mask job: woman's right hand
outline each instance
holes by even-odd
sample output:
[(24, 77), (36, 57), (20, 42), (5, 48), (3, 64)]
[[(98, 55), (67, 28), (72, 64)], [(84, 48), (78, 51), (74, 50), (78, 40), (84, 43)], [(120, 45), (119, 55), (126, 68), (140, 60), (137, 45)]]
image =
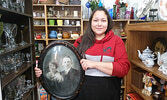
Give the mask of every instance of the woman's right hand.
[(42, 70), (37, 67), (34, 68), (36, 77), (40, 77), (42, 73)]

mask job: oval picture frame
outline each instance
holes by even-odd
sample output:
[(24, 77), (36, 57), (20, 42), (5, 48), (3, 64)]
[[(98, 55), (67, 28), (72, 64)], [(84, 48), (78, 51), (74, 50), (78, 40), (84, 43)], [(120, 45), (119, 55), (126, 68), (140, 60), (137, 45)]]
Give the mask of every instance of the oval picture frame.
[(66, 41), (60, 40), (56, 40), (58, 41), (53, 41), (48, 45), (47, 45), (41, 53), (40, 55), (39, 62), (40, 69), (42, 70), (42, 74), (40, 78), (40, 80), (44, 89), (50, 94), (56, 98), (61, 99), (71, 99), (75, 97), (79, 91), (81, 87), (84, 77), (84, 71), (83, 71), (80, 63), (81, 57), (81, 56), (75, 47), (70, 43)]

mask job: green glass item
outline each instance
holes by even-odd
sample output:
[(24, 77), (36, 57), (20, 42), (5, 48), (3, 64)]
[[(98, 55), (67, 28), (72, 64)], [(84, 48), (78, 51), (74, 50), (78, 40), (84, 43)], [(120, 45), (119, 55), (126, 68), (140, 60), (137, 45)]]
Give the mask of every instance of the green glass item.
[(117, 6), (115, 5), (113, 5), (113, 19), (116, 19), (116, 14), (117, 16), (116, 11)]

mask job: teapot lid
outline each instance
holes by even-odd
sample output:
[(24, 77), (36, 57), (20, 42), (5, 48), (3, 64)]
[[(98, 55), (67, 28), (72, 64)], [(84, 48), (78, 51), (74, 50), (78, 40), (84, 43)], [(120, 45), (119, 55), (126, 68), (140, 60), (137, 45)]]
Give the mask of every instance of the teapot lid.
[(144, 53), (148, 53), (153, 52), (149, 49), (148, 45), (147, 48), (144, 50), (143, 51)]

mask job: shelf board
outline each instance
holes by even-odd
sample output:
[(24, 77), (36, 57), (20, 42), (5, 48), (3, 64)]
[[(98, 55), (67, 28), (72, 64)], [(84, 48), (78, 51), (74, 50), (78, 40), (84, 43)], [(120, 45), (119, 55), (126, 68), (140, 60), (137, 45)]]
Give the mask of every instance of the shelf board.
[(72, 26), (68, 25), (64, 25), (60, 26), (56, 25), (47, 25), (47, 27), (80, 27), (82, 26), (70, 25)]
[(46, 4), (44, 5), (49, 6), (62, 7), (81, 7), (81, 5), (65, 5), (59, 4), (61, 5), (51, 4)]
[(18, 68), (17, 73), (13, 71), (9, 73), (2, 78), (2, 88), (3, 88), (16, 78), (23, 73), (35, 63), (36, 62), (31, 62), (27, 63), (23, 63), (21, 67)]
[(46, 41), (46, 39), (35, 39), (35, 41)]
[(46, 18), (44, 17), (33, 17), (33, 19), (38, 20), (44, 20)]
[(78, 20), (76, 19), (81, 20), (81, 18), (79, 17), (59, 17), (61, 18), (53, 17), (47, 17), (47, 19), (71, 19)]
[(46, 4), (33, 4), (33, 6), (40, 6), (38, 7), (43, 6)]
[[(114, 22), (125, 22), (130, 21), (135, 22), (133, 21), (138, 22), (144, 21), (146, 20), (142, 20), (130, 19), (113, 19)], [(83, 19), (84, 22), (85, 20), (85, 22), (90, 20), (88, 19)]]
[(66, 41), (72, 40), (73, 41), (77, 39), (73, 39), (69, 38), (70, 39), (47, 39), (50, 40), (68, 40)]
[(157, 22), (150, 22), (138, 23), (128, 24), (128, 29), (131, 31), (167, 31), (167, 21), (161, 21)]
[(29, 47), (33, 45), (34, 44), (28, 44), (24, 46), (19, 46), (15, 48), (12, 48), (8, 50), (4, 50), (4, 52), (0, 53), (0, 56), (2, 56), (9, 53), (16, 52)]
[(121, 86), (122, 90), (123, 89), (127, 88), (125, 86)]
[(153, 67), (147, 67), (141, 62), (143, 61), (137, 60), (131, 60), (132, 63), (145, 70), (152, 73), (154, 75), (166, 81), (167, 81), (167, 75), (163, 74), (162, 72), (158, 70), (159, 66), (155, 64)]
[[(0, 6), (0, 14), (4, 15), (5, 17), (9, 17), (11, 18), (15, 16), (15, 17), (18, 17), (18, 16), (32, 17), (32, 15), (31, 14), (26, 14), (26, 13), (18, 12), (18, 11), (15, 11), (7, 8), (4, 8), (4, 7)], [(8, 16), (9, 14), (10, 16)], [(13, 16), (11, 17), (11, 16)]]
[(139, 89), (133, 85), (131, 83), (130, 85), (141, 97), (145, 100), (153, 100), (152, 96), (147, 96), (143, 94), (141, 89)]
[(34, 25), (34, 27), (45, 27), (45, 25)]

